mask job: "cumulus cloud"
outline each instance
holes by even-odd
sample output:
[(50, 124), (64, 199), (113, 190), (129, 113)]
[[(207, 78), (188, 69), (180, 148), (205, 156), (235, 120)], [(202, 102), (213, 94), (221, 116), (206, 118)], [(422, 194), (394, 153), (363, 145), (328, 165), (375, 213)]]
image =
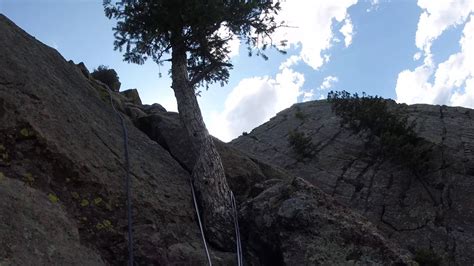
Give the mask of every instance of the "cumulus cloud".
[[(438, 5), (430, 12), (425, 10), (420, 17), (417, 34), (416, 45), (423, 51), (425, 58), (422, 65), (418, 66), (415, 70), (405, 70), (400, 73), (397, 80), (396, 91), (398, 101), (409, 103), (421, 103), (440, 104), (457, 105), (469, 107), (474, 107), (474, 86), (473, 82), (474, 72), (474, 13), (467, 17), (466, 12), (468, 14), (474, 11), (473, 1), (449, 1), (449, 6), (445, 3), (441, 6), (449, 10), (439, 11)], [(432, 61), (431, 47), (432, 43), (441, 35), (442, 31), (451, 25), (465, 23), (460, 41), (459, 42), (461, 48), (459, 52), (450, 55), (446, 61), (436, 64)], [(434, 26), (426, 24), (430, 21), (441, 28), (437, 29), (426, 29)], [(427, 5), (426, 1), (419, 0), (419, 6)], [(434, 1), (429, 3), (438, 3), (442, 1)], [(471, 8), (468, 12), (464, 9)]]
[[(282, 8), (278, 18), (286, 23), (288, 27), (279, 28), (272, 37), (275, 43), (285, 39), (290, 47), (299, 49), (298, 54), (291, 56), (280, 65), (279, 72), (274, 78), (266, 76), (242, 79), (227, 97), (223, 111), (211, 114), (209, 121), (209, 129), (212, 134), (224, 141), (228, 141), (236, 137), (245, 131), (249, 131), (255, 127), (263, 123), (280, 111), (291, 106), (302, 96), (303, 101), (310, 100), (314, 97), (315, 91), (301, 91), (305, 80), (304, 75), (291, 68), (300, 62), (303, 62), (316, 70), (329, 61), (330, 57), (328, 50), (335, 41), (336, 36), (342, 34), (345, 46), (348, 47), (352, 42), (354, 31), (351, 19), (347, 11), (349, 7), (356, 4), (359, 0), (317, 1), (299, 0), (281, 1)], [(328, 76), (321, 84), (321, 88), (328, 89), (337, 81), (337, 77)]]
[(300, 61), (301, 61), (301, 57), (296, 55), (292, 55), (284, 62), (280, 65), (279, 69), (282, 70), (286, 68), (289, 68), (295, 65)]
[(295, 0), (281, 2), (282, 9), (279, 15), (279, 19), (284, 20), (289, 27), (285, 27), (278, 29), (274, 36), (274, 40), (288, 40), (288, 45), (302, 48), (299, 56), (302, 60), (314, 69), (317, 69), (330, 59), (324, 52), (329, 49), (334, 39), (334, 33), (332, 27), (334, 21), (339, 22), (345, 22), (342, 29), (345, 39), (346, 45), (350, 44), (352, 36), (352, 23), (348, 19), (347, 9), (351, 6), (357, 3), (357, 0), (321, 1)]
[(349, 15), (347, 16), (344, 21), (344, 25), (342, 26), (340, 30), (341, 34), (343, 34), (344, 38), (344, 42), (346, 47), (348, 47), (352, 42), (352, 38), (354, 33), (353, 30), (353, 25)]
[(326, 90), (330, 88), (336, 83), (339, 81), (337, 77), (335, 76), (328, 76), (324, 78), (322, 83), (321, 84), (318, 89), (321, 90)]
[(453, 26), (463, 24), (474, 9), (474, 1), (470, 0), (440, 0), (436, 1), (430, 0), (418, 0), (418, 5), (423, 11), (419, 19), (416, 35), (416, 46), (420, 49), (424, 51), (425, 55), (429, 55), (431, 52), (431, 48), (433, 41), (437, 39), (444, 31)]
[(304, 76), (300, 73), (294, 71), (288, 68), (285, 68), (273, 78), (267, 76), (261, 77), (255, 77), (243, 79), (231, 92), (226, 99), (223, 112), (211, 114), (209, 129), (213, 135), (224, 141), (229, 141), (241, 134), (242, 132), (251, 130), (255, 127), (263, 123), (280, 111), (290, 106), (297, 101), (297, 97), (301, 94), (300, 90), (304, 82)]

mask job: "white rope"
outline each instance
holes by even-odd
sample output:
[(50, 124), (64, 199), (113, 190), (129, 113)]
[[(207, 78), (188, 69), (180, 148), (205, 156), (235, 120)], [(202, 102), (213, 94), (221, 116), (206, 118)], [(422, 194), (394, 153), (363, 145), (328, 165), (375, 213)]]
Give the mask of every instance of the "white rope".
[(211, 260), (209, 251), (207, 245), (203, 228), (198, 207), (194, 189), (194, 187), (191, 179), (190, 181), (191, 187), (194, 205), (196, 213), (198, 220), (199, 225), (202, 238), (203, 244), (204, 245), (208, 261), (209, 266), (212, 266), (212, 262)]
[(242, 266), (243, 264), (243, 257), (241, 243), (240, 231), (239, 227), (238, 218), (238, 213), (235, 198), (232, 191), (231, 192), (232, 209), (234, 218), (234, 225), (236, 237), (236, 247), (237, 253), (236, 251), (237, 259), (237, 264), (238, 266)]

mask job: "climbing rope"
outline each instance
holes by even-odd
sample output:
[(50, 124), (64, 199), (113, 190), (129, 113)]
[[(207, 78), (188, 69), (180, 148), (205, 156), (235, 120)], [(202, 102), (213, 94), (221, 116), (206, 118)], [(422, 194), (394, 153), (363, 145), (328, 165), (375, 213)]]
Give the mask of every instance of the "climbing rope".
[(132, 214), (131, 191), (130, 167), (129, 157), (128, 138), (128, 132), (123, 117), (120, 112), (116, 110), (113, 102), (112, 95), (109, 89), (107, 89), (110, 98), (110, 102), (115, 113), (120, 119), (123, 133), (125, 162), (126, 178), (127, 211), (128, 233), (128, 266), (134, 266), (133, 244), (132, 223)]
[[(129, 158), (128, 137), (128, 132), (122, 114), (116, 110), (110, 90), (108, 90), (111, 105), (114, 111), (120, 119), (123, 133), (126, 176), (127, 211), (128, 233), (128, 266), (134, 266), (133, 244), (132, 223), (132, 214), (131, 191), (130, 166)], [(237, 262), (238, 266), (243, 266), (243, 257), (242, 252), (240, 232), (238, 220), (238, 213), (235, 198), (231, 190), (231, 200), (232, 212), (234, 220), (234, 224), (236, 241), (236, 248)], [(197, 201), (193, 183), (191, 179), (190, 182), (194, 205), (201, 233), (203, 244), (205, 248), (209, 266), (212, 266), (212, 263), (204, 232)]]
[(203, 228), (201, 220), (198, 206), (193, 183), (191, 178), (190, 181), (190, 182), (193, 199), (195, 209), (198, 220), (198, 223), (199, 225), (202, 238), (203, 244), (204, 245), (208, 261), (209, 266), (212, 266), (212, 262), (211, 260), (209, 251), (207, 245)]
[(243, 257), (241, 243), (240, 231), (239, 227), (238, 218), (238, 214), (236, 202), (233, 192), (231, 190), (230, 194), (231, 194), (232, 209), (234, 220), (234, 225), (236, 237), (236, 246), (237, 264), (238, 266), (242, 266), (243, 264)]

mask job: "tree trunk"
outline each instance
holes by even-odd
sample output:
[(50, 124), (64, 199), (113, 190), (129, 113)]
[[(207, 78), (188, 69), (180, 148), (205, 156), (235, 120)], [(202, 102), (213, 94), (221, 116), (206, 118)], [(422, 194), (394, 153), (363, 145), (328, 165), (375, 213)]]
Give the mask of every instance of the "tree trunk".
[(179, 115), (182, 122), (192, 143), (191, 149), (196, 155), (196, 161), (192, 173), (193, 182), (196, 191), (206, 235), (208, 241), (220, 248), (226, 250), (232, 249), (234, 241), (234, 228), (231, 205), (230, 190), (226, 180), (224, 169), (219, 155), (204, 123), (195, 93), (194, 87), (190, 86), (187, 70), (187, 58), (184, 43), (180, 38), (175, 36), (171, 41), (172, 49), (172, 85), (177, 101)]

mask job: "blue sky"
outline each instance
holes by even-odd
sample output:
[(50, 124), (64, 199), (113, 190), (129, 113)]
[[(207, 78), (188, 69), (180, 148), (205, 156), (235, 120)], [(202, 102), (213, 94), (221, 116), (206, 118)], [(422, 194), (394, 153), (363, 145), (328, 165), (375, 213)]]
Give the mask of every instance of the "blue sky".
[[(282, 10), (279, 17), (293, 27), (283, 28), (274, 35), (274, 40), (285, 39), (289, 41), (288, 53), (284, 55), (272, 50), (268, 54), (270, 58), (267, 62), (260, 58), (247, 56), (246, 48), (236, 40), (230, 44), (234, 66), (229, 83), (225, 87), (211, 86), (199, 99), (205, 121), (211, 133), (224, 141), (228, 141), (266, 121), (280, 111), (297, 102), (324, 98), (329, 90), (346, 90), (350, 92), (364, 92), (411, 104), (417, 103), (442, 104), (474, 108), (474, 0), (344, 0), (323, 1), (305, 0), (287, 0), (282, 2)], [(169, 110), (177, 110), (168, 75), (169, 64), (159, 67), (151, 61), (139, 66), (123, 62), (121, 53), (113, 50), (113, 23), (104, 16), (101, 0), (0, 0), (0, 11), (29, 33), (44, 43), (58, 50), (65, 59), (84, 63), (91, 70), (102, 64), (117, 70), (122, 84), (122, 89), (137, 88), (144, 103), (159, 103)], [(160, 70), (163, 76), (159, 78)]]

